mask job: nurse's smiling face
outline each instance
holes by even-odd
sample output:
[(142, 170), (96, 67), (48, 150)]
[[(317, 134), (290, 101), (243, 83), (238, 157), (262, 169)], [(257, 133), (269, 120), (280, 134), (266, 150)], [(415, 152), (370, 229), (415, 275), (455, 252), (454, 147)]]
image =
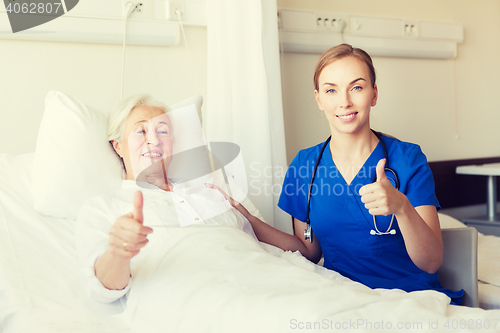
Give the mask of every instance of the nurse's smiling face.
[(376, 105), (378, 94), (376, 85), (372, 86), (368, 66), (364, 62), (357, 58), (352, 56), (349, 56), (336, 60), (326, 66), (321, 72), (318, 79), (318, 90), (314, 90), (317, 103), (320, 109), (324, 111), (329, 122), (332, 133), (335, 131), (342, 133), (356, 133), (370, 126), (369, 121), (370, 108)]
[[(140, 173), (147, 169), (149, 177), (163, 179), (164, 175), (168, 168), (172, 157), (173, 141), (171, 121), (168, 115), (161, 109), (156, 107), (140, 105), (134, 108), (127, 118), (121, 142), (114, 141), (113, 146), (117, 152), (123, 159), (127, 173), (127, 180), (136, 180)], [(165, 163), (156, 163), (163, 161)]]

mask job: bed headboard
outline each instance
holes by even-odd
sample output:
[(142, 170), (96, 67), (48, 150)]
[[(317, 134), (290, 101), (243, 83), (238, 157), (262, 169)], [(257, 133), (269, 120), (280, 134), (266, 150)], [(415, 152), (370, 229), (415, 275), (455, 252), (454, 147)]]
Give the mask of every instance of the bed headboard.
[[(459, 160), (437, 161), (428, 163), (433, 173), (436, 187), (436, 195), (442, 208), (449, 208), (473, 205), (481, 204), (485, 204), (487, 200), (487, 176), (463, 175), (456, 174), (456, 167), (466, 165), (476, 165), (490, 163), (500, 163), (500, 157), (491, 157), (489, 158), (465, 159)], [(497, 197), (500, 197), (500, 191), (499, 180), (497, 177)]]

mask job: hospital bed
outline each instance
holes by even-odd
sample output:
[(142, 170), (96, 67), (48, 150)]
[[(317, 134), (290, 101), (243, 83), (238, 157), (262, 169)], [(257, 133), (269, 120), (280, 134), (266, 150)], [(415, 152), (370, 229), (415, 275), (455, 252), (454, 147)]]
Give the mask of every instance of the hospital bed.
[[(379, 320), (382, 314), (395, 322), (420, 321), (425, 325), (431, 320), (453, 323), (465, 317), (493, 325), (492, 319), (499, 318), (499, 313), (449, 306), (447, 296), (431, 291), (407, 293), (397, 290), (373, 290), (342, 277), (338, 274), (311, 263), (297, 253), (284, 252), (261, 244), (264, 249), (251, 252), (251, 258), (262, 257), (263, 271), (253, 277), (245, 276), (249, 257), (245, 257), (247, 239), (241, 238), (235, 243), (222, 244), (221, 252), (212, 248), (199, 254), (210, 259), (207, 264), (205, 258), (197, 264), (208, 265), (205, 270), (183, 276), (168, 276), (169, 281), (178, 278), (180, 283), (168, 291), (168, 296), (178, 295), (172, 298), (160, 296), (164, 282), (154, 285), (154, 291), (144, 287), (130, 297), (127, 310), (119, 301), (104, 305), (90, 299), (84, 294), (78, 272), (78, 258), (74, 244), (74, 218), (52, 216), (40, 213), (36, 207), (33, 175), (41, 171), (32, 169), (38, 165), (35, 152), (18, 156), (0, 155), (0, 332), (100, 332), (161, 331), (155, 321), (164, 318), (164, 324), (176, 332), (291, 332), (302, 323), (321, 322), (328, 317), (332, 325), (357, 320)], [(480, 235), (478, 240), (479, 306), (489, 309), (500, 309), (500, 276), (496, 249), (500, 249), (500, 238)], [(231, 257), (244, 259), (235, 261), (234, 271), (227, 267), (220, 268), (222, 278), (211, 275), (204, 280), (205, 275), (213, 273), (221, 265), (217, 253), (230, 253)], [(460, 222), (444, 215), (439, 215), (443, 228), (464, 227)], [(292, 317), (299, 298), (303, 317)], [(226, 233), (241, 237), (232, 231), (221, 228), (213, 237)], [(171, 265), (181, 270), (186, 264), (172, 260)], [(58, 196), (54, 194), (48, 194), (47, 205)], [(273, 275), (283, 275), (283, 280), (273, 280)], [(223, 289), (210, 289), (221, 284), (225, 285)], [(148, 279), (143, 275), (138, 275), (137, 280)], [(291, 283), (286, 277), (296, 277)], [(159, 265), (154, 274), (162, 271)]]

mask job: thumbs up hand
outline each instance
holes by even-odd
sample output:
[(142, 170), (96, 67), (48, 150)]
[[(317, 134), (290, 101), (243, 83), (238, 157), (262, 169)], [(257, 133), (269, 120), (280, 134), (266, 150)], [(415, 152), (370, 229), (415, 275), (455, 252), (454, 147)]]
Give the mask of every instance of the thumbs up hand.
[(386, 159), (384, 158), (379, 161), (376, 167), (376, 176), (377, 174), (376, 182), (364, 186), (358, 191), (361, 196), (361, 201), (365, 204), (365, 208), (368, 209), (371, 215), (382, 215), (386, 216), (392, 214), (398, 214), (403, 206), (403, 199), (404, 195), (393, 186), (387, 177), (384, 170)]
[(143, 222), (143, 211), (142, 213), (143, 205), (143, 197), (142, 192), (138, 191), (136, 191), (134, 195), (133, 203), (134, 205), (132, 216), (136, 221), (142, 224)]
[(386, 159), (385, 158), (378, 161), (376, 168), (376, 173), (377, 177), (376, 182), (381, 182), (387, 180), (387, 176), (386, 176), (384, 168), (385, 168)]
[(109, 249), (112, 254), (126, 259), (130, 259), (139, 253), (142, 248), (148, 243), (147, 235), (153, 232), (152, 229), (143, 225), (143, 197), (142, 192), (136, 190), (133, 200), (133, 209), (131, 213), (122, 216), (117, 219), (109, 231), (108, 244), (109, 242)]

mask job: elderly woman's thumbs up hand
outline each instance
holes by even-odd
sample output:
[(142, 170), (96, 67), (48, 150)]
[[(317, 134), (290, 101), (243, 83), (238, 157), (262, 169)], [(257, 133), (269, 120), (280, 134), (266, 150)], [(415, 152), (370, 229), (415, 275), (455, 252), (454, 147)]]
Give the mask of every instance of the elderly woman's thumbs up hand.
[(115, 221), (114, 225), (110, 228), (108, 242), (109, 240), (109, 249), (111, 253), (117, 256), (130, 259), (139, 253), (142, 248), (148, 243), (147, 235), (153, 232), (152, 229), (143, 225), (143, 199), (142, 192), (138, 191), (134, 193), (133, 207), (133, 211), (130, 213), (120, 217)]

